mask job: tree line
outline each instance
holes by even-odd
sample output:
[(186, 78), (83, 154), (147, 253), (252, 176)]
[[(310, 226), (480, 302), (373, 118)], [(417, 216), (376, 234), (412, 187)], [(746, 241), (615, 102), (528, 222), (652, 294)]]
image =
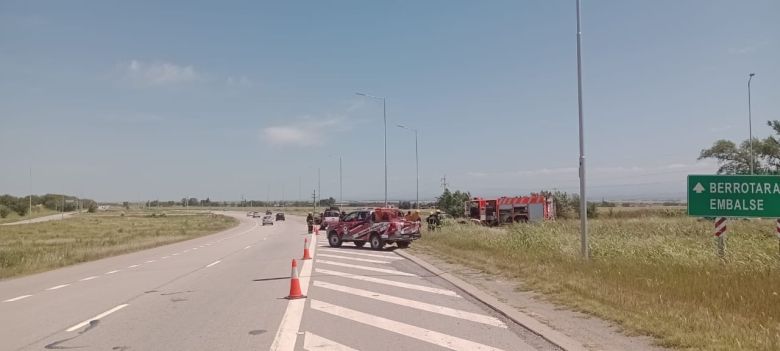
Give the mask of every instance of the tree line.
[(56, 194), (34, 195), (30, 196), (18, 197), (6, 194), (0, 196), (0, 218), (6, 218), (11, 212), (15, 212), (20, 216), (24, 216), (28, 214), (31, 201), (34, 212), (38, 208), (44, 208), (56, 211), (74, 211), (81, 208), (86, 208), (93, 213), (97, 206), (94, 200), (88, 199), (83, 199), (68, 195)]
[(750, 174), (751, 164), (755, 174), (763, 174), (776, 175), (780, 174), (780, 121), (776, 120), (772, 121), (767, 121), (767, 126), (775, 132), (765, 139), (753, 138), (752, 143), (752, 156), (751, 153), (751, 139), (744, 140), (738, 144), (732, 141), (723, 139), (715, 141), (711, 147), (706, 149), (701, 150), (698, 160), (713, 159), (717, 160), (719, 165), (718, 174)]

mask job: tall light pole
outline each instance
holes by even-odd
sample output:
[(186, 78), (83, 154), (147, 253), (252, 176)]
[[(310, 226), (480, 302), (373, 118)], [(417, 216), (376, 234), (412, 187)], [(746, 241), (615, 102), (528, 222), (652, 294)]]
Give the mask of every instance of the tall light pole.
[(750, 149), (750, 170), (751, 176), (754, 172), (754, 154), (753, 147), (752, 126), (752, 122), (751, 99), (751, 86), (750, 84), (752, 79), (755, 75), (755, 73), (749, 73), (749, 79), (747, 84), (748, 88), (748, 101), (749, 123), (749, 127)]
[(588, 245), (587, 210), (586, 197), (586, 175), (584, 141), (584, 132), (583, 128), (584, 124), (582, 94), (582, 75), (581, 52), (581, 0), (576, 0), (577, 32), (577, 69), (578, 91), (579, 134), (579, 155), (580, 194), (581, 246), (581, 254), (584, 260), (589, 258)]
[(415, 136), (415, 151), (416, 173), (416, 197), (415, 208), (419, 209), (419, 159), (418, 154), (419, 156), (418, 149), (418, 130), (415, 128), (409, 128), (403, 125), (398, 124), (397, 127), (408, 130), (413, 131)]
[(32, 203), (31, 198), (33, 193), (32, 188), (32, 171), (30, 167), (29, 173), (30, 177), (29, 176), (30, 186), (29, 206), (28, 223), (31, 223), (32, 217)]
[(383, 103), (383, 110), (384, 132), (384, 175), (385, 181), (384, 188), (384, 204), (386, 208), (388, 205), (388, 177), (387, 154), (387, 129), (386, 106), (386, 97), (379, 97), (358, 92), (355, 94), (358, 95), (376, 99), (381, 99)]
[(342, 166), (342, 157), (340, 154), (339, 159), (339, 200), (340, 206), (343, 206), (343, 195)]

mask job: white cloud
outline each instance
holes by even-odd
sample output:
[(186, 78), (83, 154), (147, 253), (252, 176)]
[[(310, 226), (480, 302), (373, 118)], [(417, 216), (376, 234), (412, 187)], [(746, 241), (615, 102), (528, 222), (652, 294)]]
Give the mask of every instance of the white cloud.
[(123, 78), (137, 84), (156, 86), (165, 85), (177, 84), (197, 81), (202, 79), (201, 75), (198, 73), (192, 65), (184, 66), (166, 62), (154, 61), (156, 62), (146, 62), (138, 60), (132, 60), (129, 62), (122, 63), (119, 67), (123, 74)]
[(236, 77), (230, 76), (225, 79), (226, 84), (231, 87), (236, 87), (245, 88), (252, 87), (254, 84), (252, 80), (245, 76), (240, 76)]
[(274, 145), (311, 146), (324, 144), (321, 137), (323, 128), (328, 127), (329, 132), (350, 130), (349, 126), (344, 122), (346, 118), (342, 116), (328, 116), (325, 118), (319, 119), (309, 116), (303, 116), (297, 122), (285, 125), (268, 126), (261, 131), (263, 139), (268, 143)]

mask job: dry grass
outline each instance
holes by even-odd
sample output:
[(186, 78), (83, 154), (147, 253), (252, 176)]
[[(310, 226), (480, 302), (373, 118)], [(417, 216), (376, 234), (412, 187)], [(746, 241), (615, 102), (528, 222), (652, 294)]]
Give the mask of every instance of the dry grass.
[(722, 350), (780, 350), (780, 259), (773, 221), (731, 221), (727, 245), (727, 260), (723, 261), (716, 257), (711, 222), (683, 217), (679, 218), (599, 219), (590, 221), (592, 259), (588, 263), (579, 259), (579, 230), (577, 221), (561, 221), (537, 224), (520, 225), (507, 229), (492, 229), (467, 225), (446, 227), (442, 232), (426, 233), (417, 244), (418, 248), (446, 259), (515, 279), (522, 284), (522, 288), (537, 290), (553, 301), (617, 322), (629, 331), (657, 336), (663, 345), (683, 349)]
[(102, 213), (100, 214), (84, 214), (66, 220), (11, 226), (0, 226), (0, 279), (39, 272), (78, 263), (150, 248), (209, 234), (235, 226), (239, 222), (233, 218), (203, 214), (189, 214), (158, 216), (153, 217), (149, 214), (131, 213), (124, 215)]

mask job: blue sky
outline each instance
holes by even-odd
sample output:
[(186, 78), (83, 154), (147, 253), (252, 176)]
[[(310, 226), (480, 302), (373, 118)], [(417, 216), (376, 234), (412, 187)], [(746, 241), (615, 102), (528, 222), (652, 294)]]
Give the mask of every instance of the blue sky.
[[(104, 200), (175, 199), (186, 195), (216, 199), (267, 198), (298, 199), (300, 182), (304, 198), (316, 186), (319, 167), (323, 195), (338, 197), (338, 156), (343, 158), (344, 199), (381, 199), (383, 195), (382, 102), (354, 95), (357, 91), (388, 97), (389, 198), (413, 199), (415, 188), (413, 133), (394, 127), (398, 123), (418, 128), (420, 134), (421, 196), (430, 199), (441, 192), (440, 179), (446, 174), (450, 187), (486, 196), (520, 194), (549, 187), (576, 192), (578, 151), (574, 1), (441, 1), (337, 1), (211, 2), (1, 1), (0, 13), (0, 193), (29, 194), (31, 167), (34, 193), (63, 192)], [(590, 1), (583, 1), (584, 106), (590, 195), (597, 198), (649, 198), (684, 197), (685, 174), (714, 172), (712, 162), (697, 162), (698, 151), (720, 138), (747, 139), (746, 74), (757, 72), (752, 84), (754, 135), (765, 138), (770, 132), (764, 121), (780, 117), (780, 1)]]

